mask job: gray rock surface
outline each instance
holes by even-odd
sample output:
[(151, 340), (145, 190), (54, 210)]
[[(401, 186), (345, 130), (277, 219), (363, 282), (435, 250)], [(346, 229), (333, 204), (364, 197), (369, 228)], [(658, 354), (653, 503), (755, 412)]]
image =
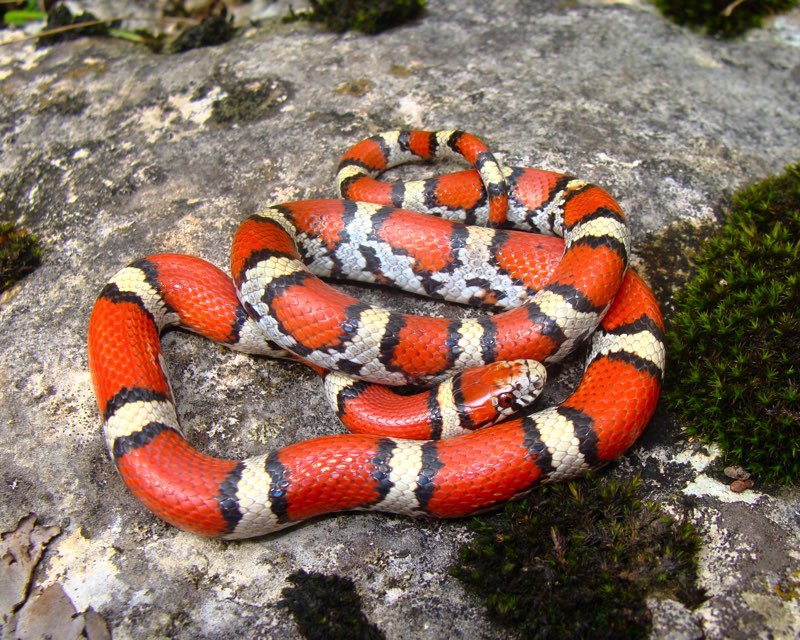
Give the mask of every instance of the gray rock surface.
[[(125, 41), (86, 39), (38, 50), (30, 43), (0, 47), (0, 210), (40, 235), (44, 245), (44, 265), (5, 296), (0, 308), (0, 470), (3, 494), (0, 527), (7, 532), (29, 511), (64, 530), (49, 546), (38, 577), (42, 587), (59, 581), (79, 612), (92, 607), (108, 620), (115, 638), (298, 638), (290, 614), (276, 605), (288, 574), (300, 568), (348, 576), (362, 595), (366, 615), (391, 638), (499, 638), (507, 635), (486, 620), (480, 605), (446, 574), (458, 544), (470, 537), (463, 522), (416, 521), (372, 513), (326, 517), (258, 541), (226, 543), (197, 538), (160, 523), (126, 491), (105, 452), (85, 358), (86, 326), (95, 296), (108, 277), (131, 260), (155, 252), (189, 252), (224, 266), (236, 224), (261, 203), (330, 195), (338, 155), (362, 137), (397, 127), (462, 128), (483, 137), (508, 162), (563, 170), (607, 187), (630, 214), (636, 244), (680, 220), (708, 221), (735, 190), (797, 161), (800, 148), (800, 22), (797, 11), (738, 41), (722, 43), (674, 26), (641, 2), (458, 0), (431, 4), (420, 21), (375, 37), (331, 34), (306, 24), (267, 23), (226, 45), (161, 57)], [(734, 494), (708, 469), (716, 454), (676, 440), (677, 428), (661, 412), (620, 468), (644, 467), (650, 494), (675, 514), (687, 510), (705, 538), (700, 571), (710, 599), (693, 613), (669, 601), (653, 602), (656, 638), (795, 638), (800, 626), (798, 599), (779, 595), (798, 584), (798, 492), (790, 489)], [(340, 429), (318, 396), (319, 382), (301, 367), (230, 354), (193, 336), (172, 333), (163, 340), (183, 423), (197, 445), (213, 455), (245, 456)], [(419, 310), (439, 308), (427, 301), (410, 301)], [(364, 291), (370, 300), (383, 300), (385, 293)]]

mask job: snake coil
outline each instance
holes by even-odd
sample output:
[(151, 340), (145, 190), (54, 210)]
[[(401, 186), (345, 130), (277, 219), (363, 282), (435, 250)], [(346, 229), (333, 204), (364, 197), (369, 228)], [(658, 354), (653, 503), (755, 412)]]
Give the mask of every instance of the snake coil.
[[(440, 517), (463, 517), (525, 494), (541, 483), (569, 479), (620, 455), (639, 437), (655, 410), (664, 370), (663, 322), (653, 294), (628, 265), (631, 241), (620, 206), (601, 188), (552, 171), (500, 166), (481, 140), (460, 131), (395, 131), (374, 136), (355, 145), (342, 158), (338, 178), (343, 199), (273, 204), (242, 222), (231, 250), (233, 281), (211, 264), (191, 256), (161, 254), (138, 260), (116, 274), (100, 293), (89, 322), (89, 362), (109, 452), (129, 489), (152, 511), (174, 525), (199, 534), (234, 539), (266, 534), (313, 516), (343, 510), (373, 510)], [(161, 355), (159, 333), (178, 325), (240, 351), (301, 359), (325, 376), (325, 393), (345, 424), (358, 433), (320, 437), (245, 460), (219, 460), (196, 451), (183, 437)], [(319, 276), (394, 285), (419, 294), (500, 310), (494, 315), (455, 320), (401, 314), (365, 304), (330, 287)], [(576, 390), (560, 404), (522, 417), (508, 417), (531, 403), (545, 381), (541, 362), (557, 362), (584, 340), (591, 339), (583, 376)], [(475, 168), (422, 181), (388, 184), (375, 178), (388, 168), (412, 160), (431, 160), (447, 151), (463, 156)], [(382, 385), (437, 385), (408, 397)]]

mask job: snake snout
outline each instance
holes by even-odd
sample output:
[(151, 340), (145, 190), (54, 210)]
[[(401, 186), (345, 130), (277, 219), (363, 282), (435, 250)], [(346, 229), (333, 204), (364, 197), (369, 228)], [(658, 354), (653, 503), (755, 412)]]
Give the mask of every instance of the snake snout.
[(509, 397), (506, 401), (502, 417), (507, 417), (526, 408), (534, 402), (544, 388), (547, 376), (545, 367), (540, 362), (533, 360), (520, 360), (507, 363), (516, 371), (510, 386)]
[(527, 386), (536, 392), (537, 397), (544, 387), (547, 379), (547, 373), (543, 364), (535, 360), (520, 360), (527, 372), (527, 378), (528, 382)]

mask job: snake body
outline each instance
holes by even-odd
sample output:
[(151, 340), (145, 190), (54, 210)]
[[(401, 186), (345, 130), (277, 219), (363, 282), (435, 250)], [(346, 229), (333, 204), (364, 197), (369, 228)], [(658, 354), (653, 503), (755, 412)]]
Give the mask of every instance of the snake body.
[[(654, 413), (664, 369), (663, 326), (658, 306), (646, 284), (627, 267), (631, 243), (621, 208), (604, 190), (562, 174), (523, 168), (501, 168), (481, 141), (461, 131), (384, 133), (355, 145), (341, 160), (338, 183), (346, 200), (303, 201), (266, 207), (242, 223), (233, 242), (232, 281), (213, 266), (190, 256), (156, 255), (136, 262), (116, 274), (99, 295), (89, 324), (89, 362), (110, 453), (128, 487), (150, 509), (172, 524), (199, 534), (233, 539), (265, 534), (313, 516), (344, 510), (374, 510), (440, 517), (463, 517), (525, 494), (539, 484), (571, 478), (620, 455), (636, 440)], [(177, 324), (244, 352), (295, 357), (326, 373), (326, 387), (341, 416), (365, 433), (333, 435), (299, 443), (244, 461), (214, 459), (193, 449), (182, 435), (168, 381), (161, 364), (159, 333)], [(477, 319), (453, 320), (396, 313), (362, 303), (320, 281), (318, 275), (395, 285), (416, 293), (506, 310)], [(505, 404), (516, 409), (529, 402), (543, 382), (539, 365), (528, 361), (556, 362), (591, 335), (583, 380), (562, 404), (465, 434), (473, 425), (442, 416), (442, 407), (473, 404), (484, 423), (505, 419)], [(448, 150), (463, 156), (477, 169), (417, 182), (382, 183), (373, 176), (394, 165), (414, 159), (430, 160)], [(406, 418), (382, 406), (378, 384), (439, 384), (436, 391), (422, 392), (413, 401), (424, 425), (406, 429)], [(502, 378), (501, 388), (485, 395), (480, 384)], [(409, 212), (410, 207), (437, 214), (441, 219)], [(536, 237), (531, 230), (558, 236), (563, 240)], [(375, 427), (388, 427), (390, 435), (372, 433)], [(463, 433), (441, 441), (430, 438)]]

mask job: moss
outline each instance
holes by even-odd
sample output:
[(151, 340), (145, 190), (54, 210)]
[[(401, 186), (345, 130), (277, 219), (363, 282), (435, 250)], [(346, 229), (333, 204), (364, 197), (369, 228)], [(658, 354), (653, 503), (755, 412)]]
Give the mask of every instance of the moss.
[(739, 465), (766, 481), (796, 482), (800, 471), (800, 163), (776, 178), (768, 179), (737, 194), (721, 230), (697, 257), (695, 274), (684, 290), (676, 295), (677, 310), (667, 335), (668, 367), (665, 396), (669, 407), (681, 416), (687, 434), (721, 445), (727, 464)]
[(352, 97), (362, 97), (370, 92), (374, 88), (375, 84), (370, 78), (361, 78), (343, 83), (336, 87), (334, 92), (338, 95), (348, 95)]
[(663, 14), (680, 24), (705, 29), (709, 34), (724, 37), (735, 37), (741, 35), (751, 28), (761, 27), (765, 18), (797, 6), (798, 0), (654, 0), (655, 4)]
[(637, 246), (637, 253), (644, 265), (644, 274), (657, 299), (662, 302), (662, 311), (668, 319), (674, 312), (674, 296), (676, 291), (683, 287), (690, 278), (694, 267), (694, 257), (718, 229), (718, 224), (710, 221), (698, 222), (690, 219), (676, 221), (652, 235), (643, 243)]
[(38, 267), (41, 261), (41, 252), (37, 237), (11, 223), (0, 223), (0, 292), (10, 288), (13, 284)]
[(180, 53), (194, 49), (222, 44), (232, 39), (237, 31), (233, 24), (232, 19), (227, 18), (227, 13), (223, 10), (220, 14), (206, 16), (199, 24), (188, 27), (177, 36), (167, 47), (169, 53)]
[[(63, 4), (59, 2), (53, 5), (48, 12), (46, 25), (43, 30), (45, 34), (37, 37), (37, 46), (42, 47), (61, 42), (78, 39), (87, 36), (99, 36), (104, 37), (108, 36), (111, 25), (106, 22), (98, 23), (98, 18), (90, 12), (84, 12), (75, 15)], [(77, 27), (67, 30), (57, 31), (61, 28), (72, 26)], [(87, 22), (85, 27), (77, 26)], [(52, 33), (46, 32), (55, 31)]]
[(385, 636), (376, 626), (368, 621), (361, 609), (361, 601), (352, 581), (336, 575), (327, 576), (319, 573), (307, 573), (302, 569), (290, 575), (287, 579), (293, 586), (284, 588), (282, 592), (283, 598), (278, 605), (288, 608), (293, 615), (301, 634), (310, 640), (333, 640), (358, 638), (365, 640), (382, 640)]
[(343, 32), (351, 29), (368, 34), (376, 34), (418, 17), (424, 8), (425, 0), (309, 0), (312, 8), (311, 12), (292, 13), (289, 19), (304, 19), (316, 22), (322, 22), (327, 28), (337, 32)]
[(784, 601), (796, 601), (800, 600), (800, 572), (796, 571), (775, 585), (772, 590), (774, 594)]
[[(231, 124), (261, 120), (272, 115), (291, 98), (292, 88), (280, 78), (263, 77), (256, 79), (238, 79), (230, 75), (220, 73), (214, 75), (218, 80), (218, 85), (225, 91), (225, 97), (215, 101), (213, 105), (210, 122), (217, 124)], [(200, 88), (205, 91), (206, 87)]]
[(60, 92), (42, 92), (37, 107), (38, 111), (44, 113), (55, 113), (67, 116), (78, 116), (82, 114), (89, 105), (86, 92), (80, 92), (72, 93)]
[(647, 638), (651, 619), (645, 600), (648, 595), (662, 594), (694, 607), (703, 600), (703, 593), (695, 585), (698, 538), (691, 524), (666, 517), (655, 505), (641, 500), (639, 479), (601, 482), (591, 475), (579, 483), (549, 485), (523, 501), (508, 504), (500, 515), (473, 521), (476, 538), (460, 550), (460, 563), (450, 571), (483, 600), (492, 619), (513, 629), (521, 638)]

